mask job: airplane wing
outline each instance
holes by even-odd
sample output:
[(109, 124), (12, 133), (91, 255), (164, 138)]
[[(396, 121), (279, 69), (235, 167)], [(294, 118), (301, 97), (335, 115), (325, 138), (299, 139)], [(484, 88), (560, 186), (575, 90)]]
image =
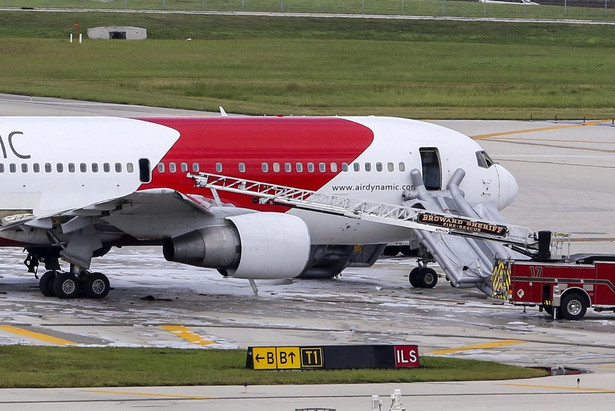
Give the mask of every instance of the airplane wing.
[(130, 238), (132, 242), (161, 239), (166, 236), (177, 235), (193, 229), (197, 224), (216, 218), (213, 200), (197, 195), (187, 195), (171, 189), (152, 189), (137, 192), (124, 196), (107, 200), (79, 208), (61, 211), (50, 215), (35, 216), (30, 210), (16, 210), (6, 213), (0, 219), (0, 237), (32, 245), (55, 245), (62, 248), (61, 255), (68, 261), (87, 268), (94, 252), (102, 247), (111, 238)]

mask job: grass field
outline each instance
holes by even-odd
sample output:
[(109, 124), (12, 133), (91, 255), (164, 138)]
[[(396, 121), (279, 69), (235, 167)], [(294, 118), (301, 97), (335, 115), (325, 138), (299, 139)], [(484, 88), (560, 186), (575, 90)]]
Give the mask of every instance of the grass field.
[[(221, 16), (80, 14), (0, 12), (0, 91), (19, 94), (38, 95), (216, 111), (221, 104), (230, 112), (256, 114), (369, 114), (424, 118), (564, 118), (610, 118), (615, 115), (615, 78), (612, 74), (615, 63), (615, 26), (599, 26), (419, 21), (405, 21)], [(123, 41), (87, 40), (81, 45), (67, 42), (75, 21), (79, 21), (82, 30), (101, 25), (133, 25), (148, 28), (150, 41)]]
[(246, 351), (238, 350), (185, 350), (138, 348), (104, 348), (0, 346), (0, 388), (31, 387), (155, 386), (164, 385), (249, 385), (278, 384), (359, 383), (481, 380), (528, 378), (547, 375), (545, 371), (511, 366), (488, 362), (422, 356), (420, 368), (392, 370), (346, 370), (287, 372), (249, 370), (245, 369)]

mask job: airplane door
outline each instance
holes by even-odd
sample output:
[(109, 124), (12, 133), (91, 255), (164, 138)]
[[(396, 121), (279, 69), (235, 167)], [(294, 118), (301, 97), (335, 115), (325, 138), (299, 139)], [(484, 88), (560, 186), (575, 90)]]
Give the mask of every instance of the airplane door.
[(419, 148), (422, 167), (422, 175), (425, 187), (428, 190), (440, 190), (442, 186), (442, 172), (440, 159), (438, 149), (434, 147)]

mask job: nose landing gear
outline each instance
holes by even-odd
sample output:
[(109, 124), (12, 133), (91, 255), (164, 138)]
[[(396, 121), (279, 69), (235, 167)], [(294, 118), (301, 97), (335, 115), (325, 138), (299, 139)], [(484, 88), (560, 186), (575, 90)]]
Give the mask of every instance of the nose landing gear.
[(412, 286), (416, 288), (433, 288), (437, 284), (438, 278), (436, 271), (423, 265), (419, 265), (419, 266), (410, 271), (409, 277), (409, 281)]

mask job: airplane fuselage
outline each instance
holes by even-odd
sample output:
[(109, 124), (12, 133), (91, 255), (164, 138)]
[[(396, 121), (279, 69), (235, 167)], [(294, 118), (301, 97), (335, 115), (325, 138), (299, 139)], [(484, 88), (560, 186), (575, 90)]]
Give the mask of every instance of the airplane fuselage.
[[(403, 191), (412, 189), (409, 173), (413, 168), (421, 170), (428, 190), (444, 189), (456, 168), (463, 168), (467, 175), (461, 186), (469, 202), (494, 201), (502, 209), (516, 196), (516, 183), (506, 170), (490, 162), (478, 144), (462, 134), (432, 124), (404, 119), (375, 117), (321, 118), (299, 117), (198, 117), (134, 119), (95, 117), (54, 117), (16, 118), (0, 118), (0, 140), (3, 157), (0, 163), (0, 211), (5, 216), (14, 213), (30, 213), (39, 219), (74, 210), (76, 215), (87, 215), (88, 208), (96, 209), (96, 205), (137, 192), (166, 189), (184, 194), (211, 197), (208, 189), (196, 188), (188, 173), (208, 172), (391, 204), (401, 204)], [(287, 212), (298, 215), (308, 226), (312, 244), (364, 244), (396, 241), (408, 236), (406, 231), (302, 211), (286, 209), (280, 206), (255, 204), (249, 196), (227, 193), (221, 195), (221, 200), (238, 208), (260, 211)], [(127, 234), (155, 243), (165, 237), (178, 235), (199, 224), (197, 215), (183, 224), (158, 225), (149, 218), (139, 220)], [(24, 243), (47, 242), (46, 236), (33, 232), (13, 233), (4, 237)]]

